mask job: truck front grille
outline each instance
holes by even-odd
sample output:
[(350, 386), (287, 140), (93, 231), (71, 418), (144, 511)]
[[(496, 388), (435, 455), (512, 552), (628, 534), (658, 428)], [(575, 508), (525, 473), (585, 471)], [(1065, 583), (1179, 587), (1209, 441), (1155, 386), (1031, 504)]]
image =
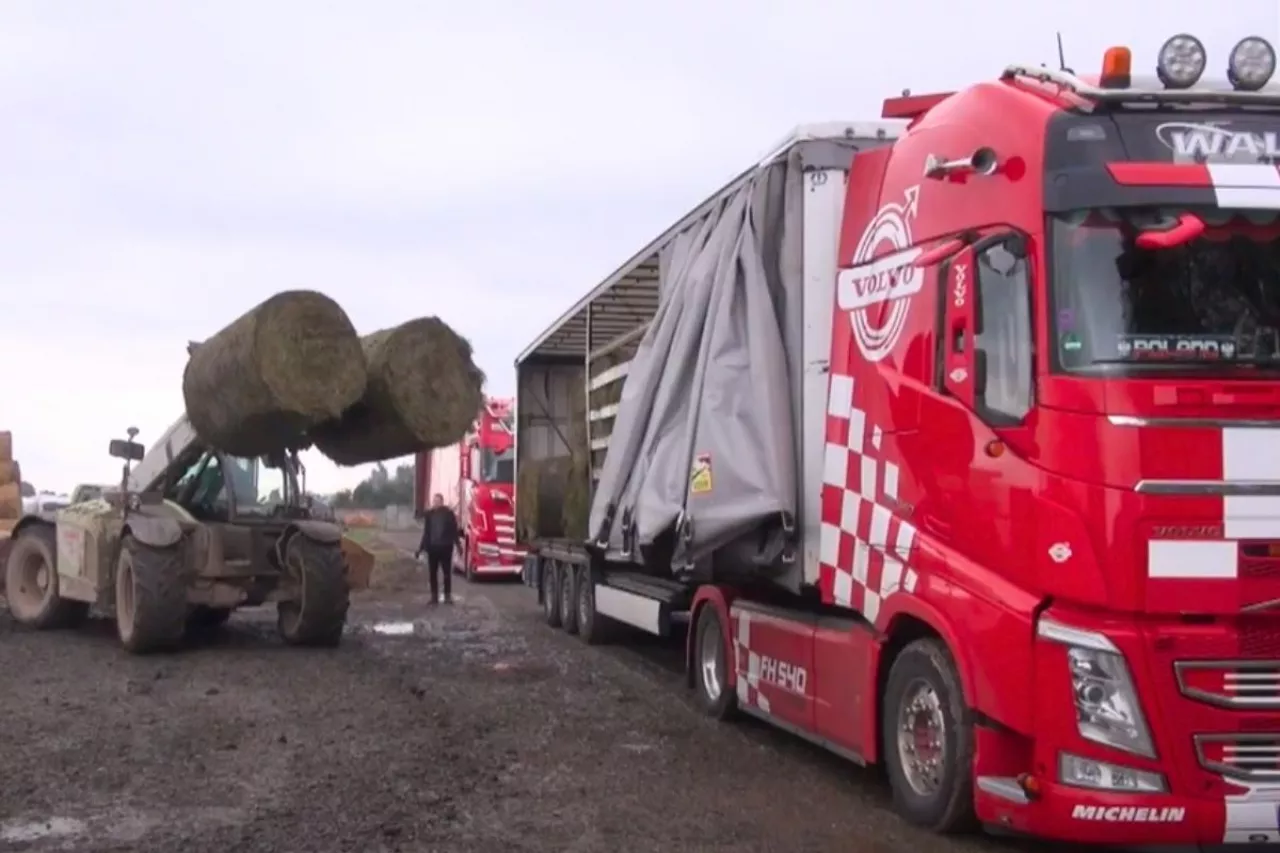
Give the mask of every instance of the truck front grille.
[(1219, 707), (1246, 710), (1265, 710), (1280, 709), (1280, 660), (1262, 661), (1179, 661), (1174, 664), (1177, 681), (1181, 693), (1191, 699)]
[(1198, 759), (1202, 767), (1212, 772), (1228, 777), (1251, 782), (1280, 782), (1280, 734), (1238, 734), (1197, 735), (1194, 739)]

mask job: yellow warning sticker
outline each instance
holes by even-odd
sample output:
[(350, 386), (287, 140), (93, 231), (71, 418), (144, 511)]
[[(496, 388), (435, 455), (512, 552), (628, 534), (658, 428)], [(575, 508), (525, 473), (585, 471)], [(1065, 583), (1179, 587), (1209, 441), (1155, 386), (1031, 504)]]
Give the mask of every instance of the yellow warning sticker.
[(690, 494), (705, 494), (712, 491), (713, 485), (711, 455), (707, 453), (699, 453), (695, 458), (692, 468), (690, 482)]

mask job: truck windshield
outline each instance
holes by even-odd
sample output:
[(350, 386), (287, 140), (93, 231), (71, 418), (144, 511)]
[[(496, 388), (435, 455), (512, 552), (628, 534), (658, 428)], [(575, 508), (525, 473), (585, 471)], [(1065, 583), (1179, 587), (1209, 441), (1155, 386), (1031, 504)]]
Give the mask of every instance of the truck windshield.
[(1173, 247), (1145, 249), (1136, 245), (1137, 234), (1176, 220), (1183, 210), (1134, 209), (1088, 209), (1050, 218), (1055, 366), (1069, 373), (1121, 374), (1178, 373), (1201, 375), (1207, 371), (1245, 377), (1262, 374), (1271, 379), (1280, 368), (1280, 222), (1273, 211), (1188, 210), (1207, 226), (1198, 237)]
[(514, 448), (509, 448), (501, 453), (489, 448), (481, 448), (481, 467), (482, 481), (487, 483), (510, 484), (514, 482)]

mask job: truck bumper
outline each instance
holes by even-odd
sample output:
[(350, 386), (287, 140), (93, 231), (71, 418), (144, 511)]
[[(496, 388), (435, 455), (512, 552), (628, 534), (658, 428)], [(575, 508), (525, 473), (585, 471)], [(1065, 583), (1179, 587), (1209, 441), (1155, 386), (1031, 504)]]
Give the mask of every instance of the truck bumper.
[(1093, 791), (1057, 784), (1043, 784), (1036, 799), (1022, 804), (988, 792), (980, 779), (977, 797), (980, 819), (994, 829), (1051, 840), (1139, 849), (1233, 850), (1242, 847), (1274, 849), (1280, 844), (1280, 791), (1257, 792), (1246, 802), (1170, 795), (1142, 794), (1128, 795)]

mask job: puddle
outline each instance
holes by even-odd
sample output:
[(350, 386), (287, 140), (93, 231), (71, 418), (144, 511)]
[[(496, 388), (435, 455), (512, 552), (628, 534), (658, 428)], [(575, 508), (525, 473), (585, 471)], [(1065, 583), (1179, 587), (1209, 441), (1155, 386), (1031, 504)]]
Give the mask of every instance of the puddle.
[(408, 621), (397, 621), (393, 622), (383, 622), (375, 623), (368, 628), (374, 633), (391, 636), (402, 636), (413, 635), (416, 630), (416, 623)]
[(0, 841), (11, 842), (32, 842), (47, 838), (65, 837), (82, 834), (87, 830), (87, 824), (79, 820), (61, 817), (54, 817), (43, 821), (12, 821), (0, 824)]

